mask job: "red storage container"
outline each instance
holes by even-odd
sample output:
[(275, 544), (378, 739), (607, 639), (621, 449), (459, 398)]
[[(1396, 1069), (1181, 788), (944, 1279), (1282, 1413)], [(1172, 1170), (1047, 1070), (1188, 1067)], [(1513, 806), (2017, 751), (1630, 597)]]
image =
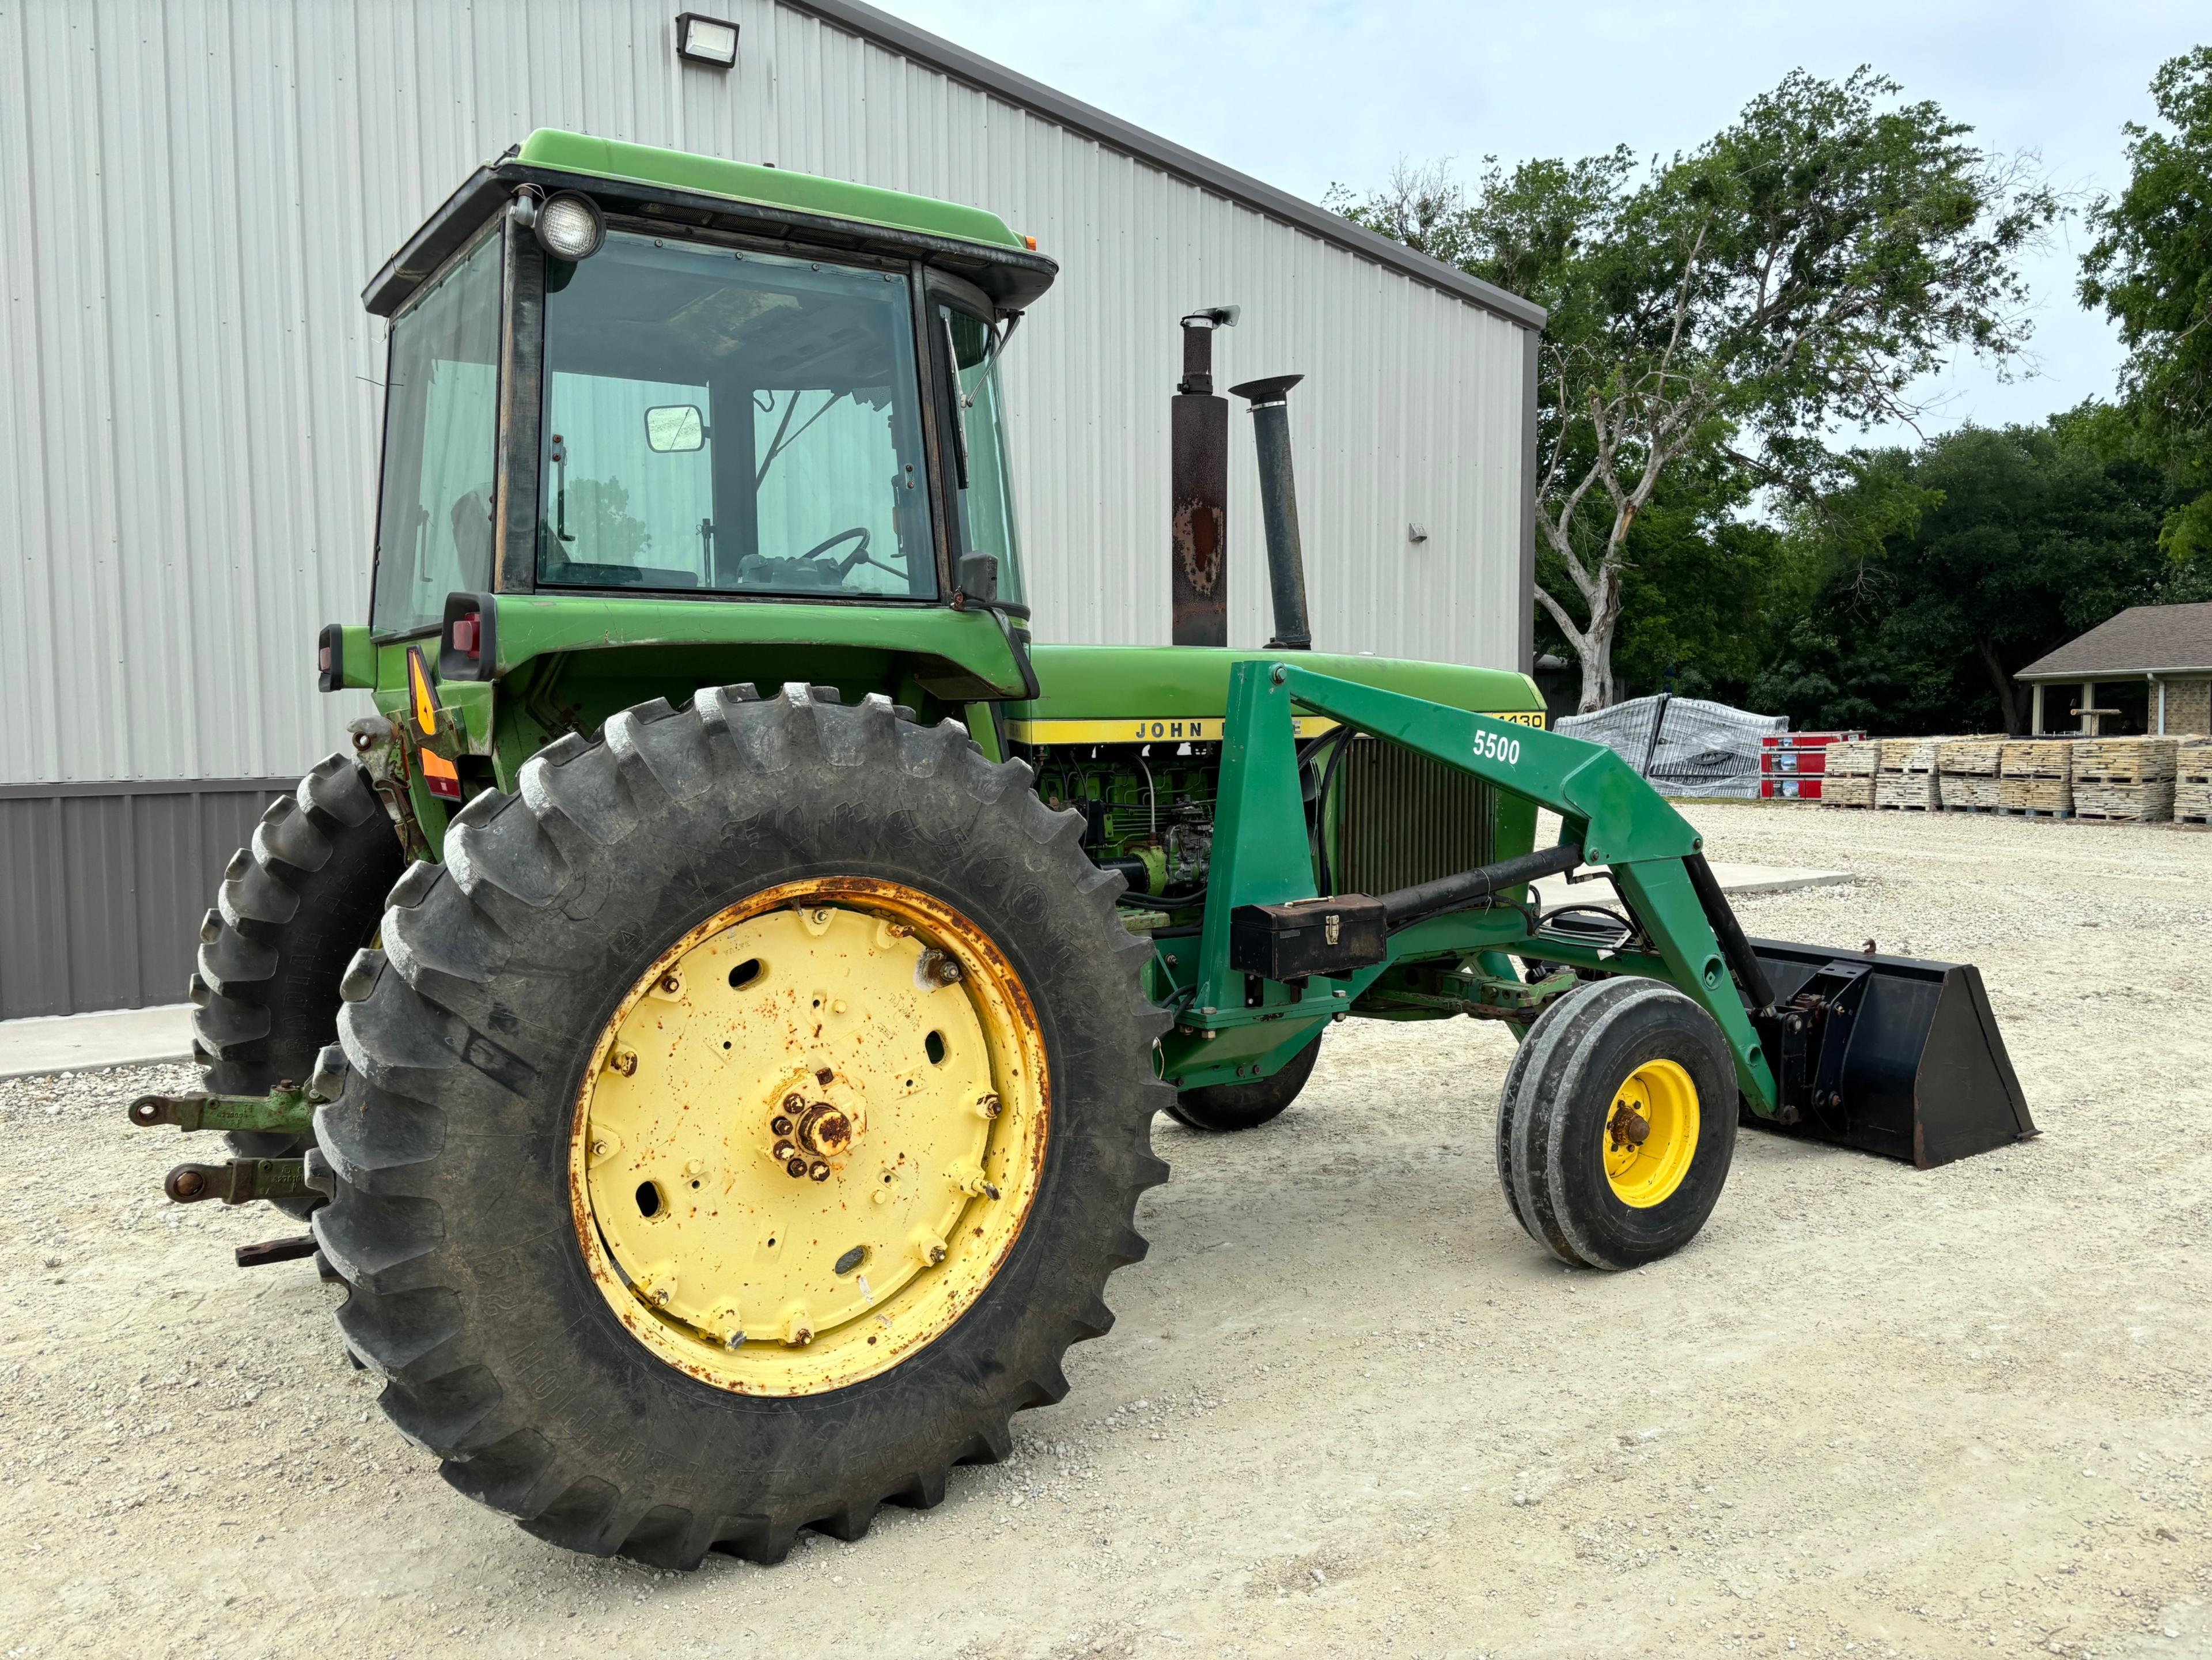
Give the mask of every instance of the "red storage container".
[(1788, 732), (1765, 735), (1762, 740), (1760, 795), (1765, 799), (1820, 800), (1826, 747), (1835, 742), (1863, 740), (1863, 731), (1829, 731), (1826, 732)]

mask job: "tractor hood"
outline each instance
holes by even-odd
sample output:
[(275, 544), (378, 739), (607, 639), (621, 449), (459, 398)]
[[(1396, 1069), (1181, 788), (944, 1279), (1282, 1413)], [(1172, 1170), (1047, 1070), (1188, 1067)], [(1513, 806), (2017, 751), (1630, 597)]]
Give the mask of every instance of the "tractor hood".
[(1543, 725), (1543, 702), (1531, 680), (1517, 672), (1423, 661), (1317, 653), (1163, 647), (1038, 646), (1031, 653), (1044, 696), (1036, 701), (1006, 705), (1011, 738), (1030, 744), (1212, 740), (1221, 738), (1232, 666), (1242, 660), (1282, 660), (1341, 679), (1536, 726)]

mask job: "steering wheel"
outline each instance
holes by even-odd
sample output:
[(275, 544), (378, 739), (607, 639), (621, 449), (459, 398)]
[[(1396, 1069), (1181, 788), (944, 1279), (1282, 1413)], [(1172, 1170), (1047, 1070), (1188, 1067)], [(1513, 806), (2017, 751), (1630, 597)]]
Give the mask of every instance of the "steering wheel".
[(870, 557), (869, 550), (871, 532), (866, 527), (854, 526), (833, 534), (797, 556), (799, 562), (817, 559), (841, 543), (857, 538), (859, 546), (833, 568), (840, 581), (857, 565), (866, 563), (902, 579), (905, 574)]
[(866, 558), (871, 533), (866, 527), (855, 526), (837, 532), (818, 543), (797, 556), (800, 561), (816, 559), (842, 543), (857, 538), (860, 545), (836, 569), (840, 578), (855, 564)]

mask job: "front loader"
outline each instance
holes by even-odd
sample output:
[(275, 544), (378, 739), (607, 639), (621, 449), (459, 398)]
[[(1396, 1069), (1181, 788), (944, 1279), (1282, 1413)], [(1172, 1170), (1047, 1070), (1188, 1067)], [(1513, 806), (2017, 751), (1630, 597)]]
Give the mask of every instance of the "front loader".
[[(1510, 1208), (1534, 1241), (1573, 1266), (1632, 1268), (1687, 1243), (1721, 1195), (1740, 1119), (1934, 1164), (2033, 1132), (1975, 970), (1744, 939), (1686, 822), (1610, 751), (1549, 733), (1525, 676), (1309, 650), (1282, 375), (1243, 386), (1260, 431), (1277, 639), (1258, 653), (1218, 645), (1226, 466), (1209, 339), (1234, 307), (1187, 317), (1171, 544), (1179, 644), (1160, 649), (1032, 644), (1009, 489), (1000, 356), (1057, 268), (988, 213), (788, 173), (543, 131), (468, 179), (369, 285), (392, 340), (370, 618), (323, 631), (321, 687), (370, 693), (376, 714), (265, 815), (207, 915), (192, 991), (205, 1092), (134, 1103), (134, 1123), (230, 1134), (237, 1156), (173, 1171), (179, 1202), (272, 1201), (312, 1230), (240, 1250), (242, 1264), (308, 1256), (346, 1292), (337, 1318), (348, 1353), (383, 1377), (385, 1412), (464, 1491), (568, 1548), (689, 1567), (711, 1548), (773, 1562), (807, 1526), (857, 1537), (883, 1503), (933, 1505), (954, 1463), (1005, 1456), (1012, 1412), (1061, 1398), (1067, 1346), (1108, 1330), (1107, 1277), (1144, 1256), (1136, 1201), (1168, 1173), (1150, 1144), (1158, 1111), (1201, 1130), (1251, 1129), (1287, 1107), (1337, 1021), (1497, 1018), (1520, 1040), (1498, 1116), (1497, 1167)], [(1589, 866), (1614, 903), (1541, 909), (1534, 879)], [(1560, 816), (1556, 845), (1533, 846), (1539, 806)]]

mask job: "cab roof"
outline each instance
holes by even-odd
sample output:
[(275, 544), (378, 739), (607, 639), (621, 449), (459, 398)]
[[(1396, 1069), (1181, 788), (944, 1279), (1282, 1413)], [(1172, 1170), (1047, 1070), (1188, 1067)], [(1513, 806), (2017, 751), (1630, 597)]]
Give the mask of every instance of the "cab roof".
[(1057, 274), (1057, 263), (1033, 251), (999, 216), (986, 210), (830, 178), (542, 128), (470, 177), (380, 271), (362, 294), (371, 314), (389, 317), (523, 185), (583, 192), (608, 213), (793, 241), (812, 248), (841, 249), (922, 259), (967, 278), (1006, 311), (1024, 309), (1042, 294)]

